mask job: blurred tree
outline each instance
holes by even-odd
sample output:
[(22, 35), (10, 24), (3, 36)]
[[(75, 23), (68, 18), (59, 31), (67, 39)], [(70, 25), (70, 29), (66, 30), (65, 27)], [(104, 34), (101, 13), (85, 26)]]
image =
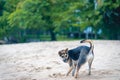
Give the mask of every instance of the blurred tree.
[(118, 0), (0, 0), (0, 34), (6, 33), (6, 31), (11, 32), (9, 31), (17, 32), (16, 28), (17, 29), (19, 29), (20, 33), (25, 32), (20, 30), (30, 29), (34, 29), (43, 30), (43, 29), (49, 31), (51, 36), (51, 40), (56, 40), (56, 32), (58, 32), (62, 30), (67, 31), (73, 31), (71, 30), (71, 26), (74, 27), (81, 27), (77, 29), (79, 29), (82, 31), (88, 26), (92, 26), (94, 29), (96, 34), (101, 29), (102, 29), (103, 35), (105, 38), (114, 39), (118, 39), (118, 36), (120, 36), (120, 31), (119, 27), (120, 23), (119, 24), (120, 18), (120, 1)]
[(1, 0), (0, 3), (0, 16), (2, 16), (4, 8), (5, 1), (3, 0)]
[[(120, 1), (118, 0), (93, 0), (95, 1), (91, 3), (91, 1), (87, 4), (89, 5), (85, 4), (88, 6), (87, 9), (87, 10), (81, 12), (83, 12), (82, 19), (88, 19), (85, 21), (88, 21), (87, 24), (88, 25), (94, 26), (92, 27), (94, 28), (96, 33), (100, 30), (98, 29), (102, 29), (103, 34), (103, 38), (110, 39), (120, 39), (119, 37), (120, 35), (120, 27), (119, 29), (120, 21), (119, 23), (120, 19)], [(95, 7), (92, 7), (93, 6)]]
[(62, 4), (61, 1), (55, 0), (34, 0), (36, 1), (30, 0), (23, 0), (25, 1), (20, 1), (17, 6), (16, 10), (9, 16), (9, 24), (12, 26), (18, 26), (18, 27), (26, 29), (27, 28), (32, 28), (45, 29), (50, 31), (51, 36), (51, 40), (56, 40), (56, 38), (55, 31), (58, 26), (57, 23), (58, 25), (58, 21), (60, 24), (59, 20), (58, 15), (60, 15), (60, 13), (58, 13), (63, 11), (63, 5), (61, 9), (60, 5)]
[(120, 39), (120, 0), (105, 0), (102, 6), (101, 5), (99, 9), (101, 16), (102, 14), (102, 21), (101, 19), (102, 25), (103, 26), (101, 26), (104, 32), (104, 35), (108, 37), (110, 39)]
[[(74, 0), (76, 1), (70, 0), (71, 3), (70, 3), (68, 11), (66, 11), (67, 15), (64, 16), (70, 16), (68, 17), (69, 19), (67, 20), (71, 20), (72, 24), (72, 25), (79, 26), (80, 26), (81, 30), (83, 30), (88, 26), (92, 26), (95, 31), (95, 34), (97, 34), (100, 29), (102, 29), (103, 35), (104, 37), (102, 38), (113, 39), (117, 39), (119, 38), (120, 40), (120, 27), (119, 29), (120, 21), (119, 23), (120, 19), (120, 0)], [(79, 24), (77, 23), (78, 21), (79, 23)]]
[(1, 37), (5, 37), (9, 35), (11, 35), (9, 34), (14, 31), (12, 31), (13, 28), (9, 25), (8, 21), (8, 17), (16, 8), (16, 6), (19, 0), (0, 0), (0, 39)]
[(0, 39), (1, 37), (5, 32), (4, 27), (5, 24), (4, 21), (5, 17), (2, 16), (3, 14), (5, 1), (3, 0), (1, 0), (0, 3)]

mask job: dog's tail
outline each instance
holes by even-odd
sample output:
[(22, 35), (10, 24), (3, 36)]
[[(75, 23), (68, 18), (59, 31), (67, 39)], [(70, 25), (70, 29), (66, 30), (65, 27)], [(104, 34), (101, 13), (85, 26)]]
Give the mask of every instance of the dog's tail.
[(84, 40), (80, 41), (80, 43), (84, 43), (88, 42), (90, 45), (90, 49), (89, 53), (91, 53), (92, 52), (94, 48), (94, 44), (93, 44), (92, 40)]

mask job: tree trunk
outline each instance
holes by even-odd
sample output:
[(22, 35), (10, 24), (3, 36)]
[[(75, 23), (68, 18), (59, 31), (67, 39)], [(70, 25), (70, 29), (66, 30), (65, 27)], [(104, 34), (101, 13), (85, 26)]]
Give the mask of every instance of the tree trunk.
[(56, 41), (57, 39), (56, 40), (56, 35), (54, 31), (53, 30), (52, 28), (50, 31), (51, 39), (51, 41)]

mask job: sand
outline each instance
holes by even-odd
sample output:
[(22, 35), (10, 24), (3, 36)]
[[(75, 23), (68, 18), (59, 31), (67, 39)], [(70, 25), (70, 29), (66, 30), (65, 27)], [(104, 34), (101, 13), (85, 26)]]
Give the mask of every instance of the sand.
[[(65, 76), (65, 75), (69, 68), (68, 64), (63, 62), (62, 61), (58, 55), (58, 51), (62, 49), (67, 48), (71, 49), (78, 46), (83, 45), (90, 45), (88, 44), (80, 44), (79, 41), (59, 41), (57, 42), (38, 42), (28, 43), (16, 44), (12, 44), (0, 45), (0, 80), (75, 80), (75, 78), (73, 78), (71, 74), (69, 76)], [(79, 70), (79, 75), (77, 80), (120, 80), (120, 41), (101, 40), (94, 40), (95, 50), (94, 48), (95, 57), (92, 67), (92, 73), (89, 77), (88, 72), (88, 67), (87, 63), (81, 67), (80, 72)]]

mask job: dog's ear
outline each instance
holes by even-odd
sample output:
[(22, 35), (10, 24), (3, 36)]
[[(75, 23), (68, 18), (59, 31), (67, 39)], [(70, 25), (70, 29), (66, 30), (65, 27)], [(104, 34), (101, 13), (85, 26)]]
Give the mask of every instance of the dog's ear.
[(66, 48), (65, 51), (66, 53), (68, 50), (68, 48)]

